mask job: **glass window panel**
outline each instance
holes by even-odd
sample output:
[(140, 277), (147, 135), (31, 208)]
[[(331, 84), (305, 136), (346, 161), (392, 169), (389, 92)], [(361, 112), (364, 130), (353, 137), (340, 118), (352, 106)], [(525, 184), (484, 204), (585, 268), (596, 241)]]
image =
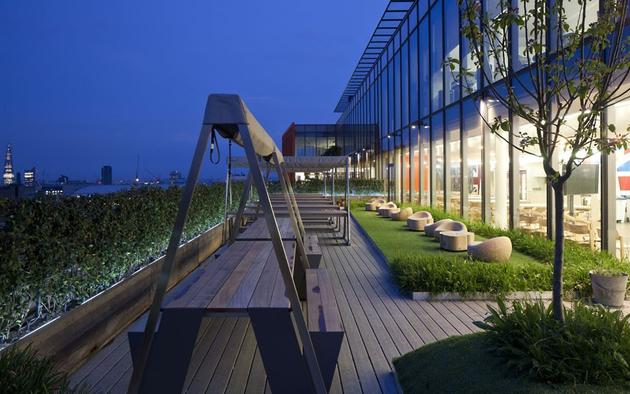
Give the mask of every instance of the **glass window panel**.
[(409, 110), (410, 122), (416, 122), (418, 119), (418, 101), (419, 95), (418, 72), (419, 72), (418, 67), (418, 31), (417, 29), (410, 35), (409, 48), (409, 81), (410, 85), (409, 92)]
[(432, 116), (431, 130), (432, 134), (432, 174), (431, 178), (432, 190), (432, 205), (437, 208), (444, 209), (444, 138), (442, 113), (438, 112)]
[[(509, 165), (510, 161), (509, 152), (509, 144), (504, 140), (508, 139), (508, 132), (500, 131), (499, 132), (490, 134), (486, 147), (489, 149), (489, 162), (490, 178), (489, 182), (490, 190), (490, 222), (500, 228), (508, 228), (509, 224), (508, 210), (509, 202)], [(508, 115), (507, 109), (499, 103), (493, 100), (487, 100), (488, 115), (487, 119), (501, 118), (506, 119)]]
[(388, 73), (387, 68), (383, 71), (380, 77), (381, 87), (381, 120), (380, 122), (381, 126), (381, 130), (384, 136), (389, 133), (388, 112), (388, 88), (387, 84), (388, 80)]
[(418, 0), (418, 18), (420, 18), (421, 19), (426, 13), (428, 9), (428, 1), (430, 0)]
[(406, 42), (401, 49), (401, 98), (402, 98), (401, 102), (402, 126), (407, 126), (409, 123), (409, 83), (408, 46)]
[(394, 75), (394, 88), (393, 92), (394, 96), (394, 105), (393, 107), (395, 124), (394, 122), (394, 130), (400, 130), (401, 126), (401, 52), (399, 51), (395, 56), (393, 65)]
[[(444, 61), (447, 61), (449, 58), (459, 60), (459, 20), (457, 16), (459, 7), (456, 1), (446, 1), (444, 6), (445, 8), (445, 46)], [(446, 95), (446, 103), (447, 105), (456, 101), (460, 98), (459, 70), (457, 67), (455, 70), (451, 71), (449, 67), (445, 67)]]
[[(616, 217), (616, 249), (615, 254), (619, 257), (629, 258), (630, 238), (630, 150), (625, 149), (621, 149), (614, 152), (616, 169), (616, 176), (614, 180), (616, 191), (615, 207)], [(618, 130), (626, 130), (630, 125), (630, 98), (615, 105), (609, 109), (608, 116), (608, 122), (615, 125)], [(597, 200), (592, 198), (591, 217), (591, 221), (596, 230), (595, 237), (601, 232), (599, 223)], [(595, 242), (595, 247), (601, 247), (599, 243)]]
[(465, 142), (466, 158), (465, 168), (467, 181), (468, 204), (464, 207), (466, 216), (470, 219), (475, 220), (482, 220), (482, 206), (481, 201), (482, 197), (482, 149), (483, 145), (482, 128), (482, 122), (476, 102), (472, 100), (466, 100), (463, 105), (463, 126)]
[(390, 133), (395, 131), (395, 111), (398, 107), (395, 105), (397, 101), (396, 97), (395, 82), (394, 75), (399, 73), (395, 72), (395, 67), (396, 63), (394, 59), (388, 66), (388, 84), (389, 96), (388, 103), (389, 107), (388, 109), (389, 129)]
[[(462, 51), (461, 67), (474, 75), (470, 75), (466, 74), (461, 82), (463, 84), (462, 91), (463, 96), (466, 96), (472, 92), (474, 92), (478, 89), (480, 73), (473, 60), (473, 49), (470, 42), (466, 38), (462, 36)], [(466, 17), (461, 14), (462, 21), (461, 19), (462, 26), (466, 26), (469, 22)], [(465, 5), (462, 5), (462, 9), (465, 9)]]
[(427, 206), (431, 205), (430, 198), (430, 190), (431, 181), (430, 183), (431, 173), (430, 136), (430, 129), (428, 125), (429, 121), (428, 119), (423, 119), (423, 126), (420, 126), (420, 140), (421, 145), (420, 156), (420, 166), (421, 200), (421, 204)]
[(431, 9), (430, 39), (431, 43), (431, 96), (432, 110), (435, 111), (443, 106), (443, 68), (442, 64), (443, 60), (442, 41), (443, 43), (442, 30), (442, 0), (439, 0)]
[(401, 31), (400, 35), (401, 39), (401, 43), (407, 39), (409, 29), (408, 20), (409, 19), (405, 19), (401, 25)]
[(462, 183), (461, 171), (460, 136), (459, 108), (456, 106), (448, 109), (446, 113), (446, 135), (448, 143), (447, 149), (448, 155), (448, 169), (446, 176), (447, 195), (449, 199), (447, 207), (448, 211), (456, 214), (460, 214), (460, 210)]
[(429, 114), (430, 73), (429, 56), (429, 45), (428, 34), (429, 30), (428, 25), (428, 18), (425, 18), (421, 23), (419, 29), (419, 52), (420, 78), (419, 76), (420, 84), (419, 88), (420, 108), (420, 116), (423, 117)]

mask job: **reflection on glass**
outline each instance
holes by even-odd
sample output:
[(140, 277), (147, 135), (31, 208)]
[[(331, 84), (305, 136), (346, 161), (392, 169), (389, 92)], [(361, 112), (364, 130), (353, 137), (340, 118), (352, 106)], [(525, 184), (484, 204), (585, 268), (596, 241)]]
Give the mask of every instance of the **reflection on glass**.
[(437, 113), (432, 118), (431, 131), (432, 129), (432, 147), (433, 151), (432, 158), (432, 174), (431, 178), (432, 188), (432, 205), (437, 208), (444, 209), (444, 147), (443, 128), (442, 113)]
[(448, 170), (446, 174), (447, 178), (446, 183), (447, 189), (447, 195), (449, 199), (447, 209), (448, 211), (456, 214), (460, 214), (461, 193), (462, 181), (460, 166), (461, 166), (460, 143), (459, 112), (459, 108), (450, 108), (446, 114), (446, 133), (448, 144)]
[[(616, 215), (616, 253), (618, 257), (630, 258), (630, 154), (630, 150), (619, 149), (615, 153), (616, 175), (615, 179), (616, 193), (615, 209)], [(626, 100), (615, 105), (609, 109), (608, 118), (609, 123), (614, 124), (618, 130), (626, 130), (630, 124), (630, 100)]]
[[(445, 31), (445, 42), (444, 59), (445, 63), (449, 58), (459, 60), (459, 19), (457, 18), (458, 12), (458, 3), (455, 1), (446, 1), (444, 5), (445, 9), (445, 22), (446, 26)], [(458, 75), (460, 71), (456, 68), (455, 70), (451, 71), (449, 67), (445, 67), (446, 95), (446, 105), (457, 101), (460, 97), (460, 87)]]
[(482, 136), (481, 119), (475, 102), (471, 100), (466, 100), (464, 104), (463, 115), (464, 113), (463, 123), (464, 133), (466, 141), (465, 145), (467, 161), (464, 166), (467, 172), (467, 183), (468, 203), (464, 208), (468, 218), (475, 220), (481, 220), (482, 216), (481, 209), (481, 199), (482, 187), (481, 183), (482, 175)]
[[(500, 131), (490, 135), (486, 146), (489, 150), (490, 190), (490, 222), (500, 228), (508, 228), (509, 224), (508, 212), (509, 200), (509, 167), (510, 159), (509, 154), (508, 133), (504, 131)], [(506, 109), (498, 103), (488, 99), (488, 119), (494, 119), (499, 117), (506, 118), (508, 114)]]
[(430, 29), (431, 31), (431, 88), (431, 96), (432, 110), (435, 111), (443, 106), (443, 84), (442, 75), (443, 71), (442, 42), (442, 0), (439, 0), (431, 9), (430, 13), (431, 21)]

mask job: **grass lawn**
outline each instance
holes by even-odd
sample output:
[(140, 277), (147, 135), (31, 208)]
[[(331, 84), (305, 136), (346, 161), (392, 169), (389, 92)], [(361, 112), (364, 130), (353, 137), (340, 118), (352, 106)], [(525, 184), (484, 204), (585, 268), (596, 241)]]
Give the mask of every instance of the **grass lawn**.
[[(480, 293), (505, 294), (516, 291), (532, 291), (551, 290), (551, 265), (540, 262), (533, 257), (513, 249), (509, 263), (490, 263), (470, 260), (465, 252), (451, 252), (440, 249), (439, 242), (432, 237), (425, 236), (423, 232), (407, 230), (406, 222), (396, 221), (378, 216), (374, 213), (358, 208), (353, 211), (353, 215), (390, 262), (392, 273), (401, 289), (406, 292), (430, 292), (436, 294), (447, 292), (454, 292), (462, 294)], [(476, 235), (477, 240), (485, 239)]]
[(526, 376), (518, 375), (512, 370), (508, 368), (505, 361), (488, 352), (485, 342), (486, 338), (484, 333), (477, 333), (463, 336), (450, 338), (424, 346), (393, 361), (404, 394), (434, 392), (463, 393), (613, 393), (629, 392), (627, 388), (608, 386), (580, 385), (549, 385), (531, 380)]
[[(425, 236), (423, 232), (419, 232), (408, 230), (406, 226), (406, 221), (394, 221), (389, 218), (385, 218), (377, 215), (375, 211), (366, 211), (360, 208), (356, 208), (351, 212), (366, 232), (387, 258), (390, 262), (396, 258), (411, 254), (440, 254), (450, 256), (466, 256), (467, 252), (451, 252), (440, 249), (439, 242), (432, 237)], [(533, 258), (513, 250), (510, 264), (521, 265), (534, 264), (543, 265)], [(474, 240), (483, 240), (485, 239), (477, 235)]]

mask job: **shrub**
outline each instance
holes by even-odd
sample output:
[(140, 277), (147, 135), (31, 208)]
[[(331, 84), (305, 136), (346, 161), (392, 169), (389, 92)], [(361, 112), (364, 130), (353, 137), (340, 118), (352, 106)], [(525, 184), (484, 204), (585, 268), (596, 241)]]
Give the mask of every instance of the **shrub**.
[(70, 392), (69, 383), (67, 374), (61, 372), (56, 369), (54, 364), (50, 359), (37, 357), (36, 353), (29, 348), (21, 350), (16, 347), (11, 347), (0, 353), (0, 393), (31, 393)]
[[(181, 192), (180, 188), (144, 188), (108, 195), (77, 198), (46, 198), (5, 202), (0, 205), (0, 216), (6, 222), (0, 230), (0, 342), (16, 336), (17, 330), (26, 327), (32, 322), (41, 322), (66, 310), (110, 286), (161, 254), (166, 248), (177, 210)], [(223, 184), (198, 185), (194, 195), (184, 233), (184, 240), (192, 238), (223, 220)], [(238, 196), (243, 185), (236, 185), (234, 194)]]
[[(590, 279), (588, 274), (591, 269), (607, 269), (617, 271), (629, 272), (630, 268), (628, 261), (621, 261), (606, 252), (594, 250), (567, 240), (565, 244), (565, 250), (564, 279), (565, 291), (575, 291), (585, 296), (591, 293)], [(455, 215), (436, 209), (424, 206), (412, 205), (414, 211), (425, 210), (430, 212), (436, 221), (445, 218), (449, 218), (461, 221), (466, 224), (467, 228), (476, 234), (486, 238), (501, 236), (506, 236), (511, 239), (514, 250), (534, 258), (545, 264), (551, 264), (553, 260), (554, 241), (537, 235), (527, 233), (519, 229), (506, 230), (497, 228), (484, 222), (467, 220)]]
[(581, 384), (622, 384), (627, 385), (630, 379), (630, 326), (628, 322), (629, 316), (623, 317), (621, 311), (609, 311), (600, 306), (590, 307), (577, 303), (571, 308), (565, 308), (565, 323), (563, 324), (553, 319), (551, 306), (545, 307), (542, 301), (534, 302), (513, 302), (510, 310), (504, 302), (500, 300), (497, 308), (490, 308), (490, 315), (482, 322), (475, 323), (489, 334), (491, 350), (507, 360), (508, 365), (545, 382)]
[(391, 269), (394, 276), (401, 289), (408, 292), (419, 291), (429, 291), (433, 293), (450, 292), (458, 292), (464, 294), (479, 292), (489, 292), (495, 294), (505, 294), (516, 291), (549, 290), (551, 281), (551, 266), (539, 264), (502, 264), (474, 261), (460, 255), (426, 254), (395, 257), (391, 264)]

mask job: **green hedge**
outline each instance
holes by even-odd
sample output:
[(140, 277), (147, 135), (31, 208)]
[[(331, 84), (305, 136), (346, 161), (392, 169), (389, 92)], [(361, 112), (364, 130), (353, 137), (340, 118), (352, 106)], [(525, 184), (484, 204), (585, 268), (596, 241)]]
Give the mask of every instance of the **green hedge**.
[(457, 255), (414, 255), (402, 256), (394, 258), (391, 264), (391, 269), (400, 287), (408, 292), (419, 291), (428, 291), (432, 293), (455, 292), (466, 294), (479, 292), (497, 294), (505, 294), (517, 291), (541, 291), (550, 290), (551, 280), (551, 271), (550, 266), (542, 264), (514, 264), (510, 263), (504, 264), (473, 261), (463, 256)]
[[(350, 179), (350, 191), (352, 195), (381, 194), (384, 190), (384, 180), (368, 179)], [(294, 191), (298, 193), (321, 193), (324, 189), (323, 180), (319, 179), (307, 179), (302, 181), (298, 181), (293, 184)], [(335, 181), (335, 193), (340, 195), (345, 192), (345, 178), (338, 177)], [(279, 182), (271, 182), (269, 189), (272, 192), (281, 192), (281, 186)], [(329, 178), (326, 183), (327, 192), (331, 193), (331, 182)]]
[[(591, 287), (588, 272), (594, 269), (610, 269), (620, 271), (630, 272), (630, 265), (628, 261), (621, 261), (604, 251), (593, 250), (588, 247), (565, 239), (564, 262), (564, 274), (565, 290), (571, 290), (590, 295)], [(449, 214), (439, 210), (420, 206), (413, 206), (415, 210), (425, 210), (430, 211), (435, 220), (450, 218), (462, 221), (467, 227), (472, 232), (486, 238), (501, 236), (506, 236), (510, 238), (514, 249), (524, 254), (531, 256), (548, 265), (550, 270), (553, 261), (554, 251), (554, 242), (538, 235), (530, 234), (520, 229), (506, 230), (500, 229), (486, 223), (478, 221), (470, 221), (453, 214)]]
[[(5, 222), (0, 233), (0, 343), (14, 337), (17, 331), (34, 322), (41, 322), (66, 310), (110, 286), (162, 254), (166, 247), (174, 221), (182, 189), (173, 187), (168, 189), (144, 188), (109, 195), (74, 198), (44, 198), (32, 200), (4, 201), (0, 204), (0, 216)], [(223, 220), (224, 185), (215, 184), (197, 186), (186, 225), (184, 239), (190, 239)], [(239, 196), (243, 185), (235, 185), (234, 195)]]

